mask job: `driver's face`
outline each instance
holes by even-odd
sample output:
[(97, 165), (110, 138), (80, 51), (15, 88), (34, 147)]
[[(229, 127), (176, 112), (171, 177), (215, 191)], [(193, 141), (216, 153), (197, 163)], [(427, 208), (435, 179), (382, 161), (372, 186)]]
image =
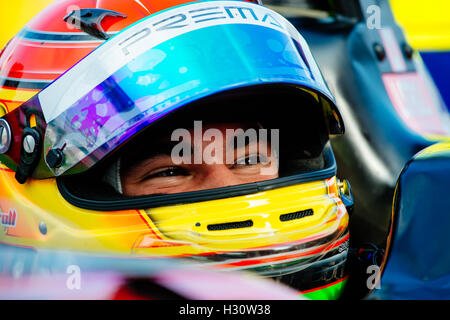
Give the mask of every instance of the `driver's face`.
[[(262, 141), (251, 141), (239, 150), (233, 142), (236, 137), (227, 135), (226, 129), (245, 129), (243, 125), (234, 123), (227, 124), (213, 124), (203, 127), (203, 133), (210, 128), (218, 129), (224, 138), (210, 141), (196, 141), (192, 139), (190, 148), (201, 153), (207, 148), (222, 151), (217, 154), (211, 153), (215, 161), (206, 161), (210, 164), (205, 164), (205, 158), (201, 163), (195, 164), (193, 160), (190, 164), (175, 164), (171, 155), (172, 143), (169, 137), (154, 146), (141, 146), (145, 148), (151, 148), (160, 149), (149, 157), (130, 164), (125, 158), (121, 176), (123, 193), (129, 196), (134, 196), (156, 194), (167, 194), (203, 190), (273, 179), (278, 177), (278, 170), (269, 170), (269, 174), (263, 169), (274, 165), (275, 159), (271, 152), (270, 143)], [(265, 144), (265, 148), (259, 148), (251, 144), (259, 144)], [(194, 136), (193, 129), (188, 131)], [(260, 150), (265, 150), (263, 155)], [(231, 164), (229, 159), (233, 159)]]

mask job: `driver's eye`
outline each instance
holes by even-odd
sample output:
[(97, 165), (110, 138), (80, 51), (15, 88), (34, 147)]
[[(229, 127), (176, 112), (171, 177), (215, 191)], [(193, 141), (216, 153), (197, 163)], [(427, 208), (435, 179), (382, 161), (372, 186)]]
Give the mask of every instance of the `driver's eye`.
[(145, 177), (144, 180), (161, 177), (167, 177), (182, 176), (186, 176), (189, 174), (187, 170), (183, 168), (177, 167), (170, 167), (161, 170), (155, 173), (153, 173)]
[(268, 159), (265, 155), (259, 154), (254, 154), (256, 155), (251, 155), (238, 159), (234, 165), (233, 164), (232, 168), (238, 168), (236, 167), (255, 165), (261, 163), (268, 163)]

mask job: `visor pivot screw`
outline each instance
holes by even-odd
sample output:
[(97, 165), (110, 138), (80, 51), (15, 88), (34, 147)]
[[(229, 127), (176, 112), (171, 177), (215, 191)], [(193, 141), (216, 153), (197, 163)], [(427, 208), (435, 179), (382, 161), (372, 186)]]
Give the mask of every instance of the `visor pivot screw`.
[(23, 140), (23, 148), (26, 153), (30, 154), (34, 153), (36, 145), (36, 141), (34, 137), (31, 135), (26, 135)]
[(40, 222), (39, 227), (39, 231), (40, 231), (42, 235), (46, 235), (47, 233), (47, 226), (44, 222)]
[(11, 130), (7, 121), (3, 119), (0, 119), (0, 154), (4, 154), (9, 150), (11, 143), (12, 139), (12, 135)]
[(16, 180), (21, 184), (24, 184), (33, 174), (38, 164), (41, 157), (41, 150), (42, 140), (40, 131), (35, 128), (25, 127), (22, 132), (21, 141), (20, 162), (19, 162), (15, 176)]
[(64, 155), (61, 149), (55, 148), (57, 149), (52, 149), (47, 153), (46, 160), (47, 163), (50, 168), (58, 168), (62, 165), (64, 157)]

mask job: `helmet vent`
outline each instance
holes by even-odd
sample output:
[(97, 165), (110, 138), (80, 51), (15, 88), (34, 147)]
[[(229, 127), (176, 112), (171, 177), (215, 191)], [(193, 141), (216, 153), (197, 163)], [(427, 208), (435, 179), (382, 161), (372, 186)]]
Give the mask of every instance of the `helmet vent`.
[(253, 225), (253, 221), (251, 220), (248, 220), (244, 221), (236, 222), (217, 224), (211, 224), (206, 227), (210, 231), (216, 231), (234, 229), (245, 228), (254, 226)]
[(313, 209), (309, 209), (297, 212), (280, 215), (280, 221), (284, 222), (294, 220), (303, 218), (308, 216), (312, 216), (314, 213)]

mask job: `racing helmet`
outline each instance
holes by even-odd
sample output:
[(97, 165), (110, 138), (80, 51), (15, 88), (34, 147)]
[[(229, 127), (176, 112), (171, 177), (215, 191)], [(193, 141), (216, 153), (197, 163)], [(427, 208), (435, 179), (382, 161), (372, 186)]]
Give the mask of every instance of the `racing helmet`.
[[(1, 243), (37, 251), (41, 248), (140, 256), (148, 258), (181, 257), (202, 265), (225, 270), (247, 270), (285, 282), (311, 298), (338, 298), (347, 278), (345, 267), (349, 240), (347, 206), (352, 205), (347, 181), (341, 182), (336, 176), (336, 164), (328, 136), (344, 134), (344, 125), (337, 106), (305, 41), (296, 29), (282, 16), (254, 1), (170, 1), (66, 0), (54, 3), (35, 18), (0, 52), (0, 103), (2, 110), (0, 121), (0, 202), (2, 218)], [(276, 175), (267, 178), (180, 192), (160, 192), (149, 194), (127, 194), (122, 188), (127, 171), (153, 152), (163, 136), (170, 136), (177, 128), (194, 127), (199, 120), (211, 125), (237, 123), (257, 134), (258, 145), (263, 140), (272, 156), (270, 166), (276, 169)], [(245, 161), (238, 165), (254, 165)]]

